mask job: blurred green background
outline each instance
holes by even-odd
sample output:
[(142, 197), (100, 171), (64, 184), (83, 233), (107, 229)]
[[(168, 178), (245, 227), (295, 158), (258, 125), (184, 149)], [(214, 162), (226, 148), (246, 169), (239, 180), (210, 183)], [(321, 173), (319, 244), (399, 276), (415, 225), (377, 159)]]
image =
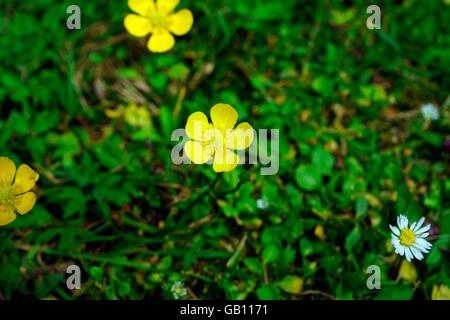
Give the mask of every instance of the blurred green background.
[[(177, 37), (174, 49), (164, 54), (151, 54), (146, 48), (146, 38), (131, 37), (123, 27), (123, 17), (131, 12), (125, 1), (1, 0), (0, 11), (0, 155), (12, 158), (16, 164), (27, 163), (41, 174), (36, 189), (38, 200), (33, 210), (0, 230), (0, 298), (52, 299), (182, 299), (431, 299), (433, 288), (449, 286), (450, 214), (449, 146), (450, 30), (450, 6), (447, 0), (414, 1), (182, 0), (177, 9), (188, 7), (194, 14), (194, 27), (185, 37)], [(249, 121), (255, 129), (280, 129), (280, 169), (276, 176), (260, 176), (260, 165), (245, 165), (223, 175), (215, 191), (232, 190), (239, 182), (241, 172), (248, 172), (250, 181), (241, 185), (238, 191), (220, 196), (208, 191), (217, 174), (208, 166), (171, 164), (172, 130), (184, 127), (188, 116), (194, 111), (208, 112), (216, 102), (229, 103), (239, 111), (239, 122)], [(389, 227), (402, 212), (414, 221), (424, 215), (433, 226), (430, 234), (434, 248), (423, 260), (408, 264), (396, 257), (391, 244)], [(66, 266), (77, 263), (82, 269), (82, 290), (71, 291), (66, 288)], [(380, 4), (383, 30), (366, 29), (367, 5)], [(81, 30), (66, 29), (67, 7), (73, 3), (81, 6)], [(367, 290), (367, 266), (377, 265), (381, 267), (382, 290)], [(426, 122), (419, 108), (428, 102), (439, 107), (440, 119)]]

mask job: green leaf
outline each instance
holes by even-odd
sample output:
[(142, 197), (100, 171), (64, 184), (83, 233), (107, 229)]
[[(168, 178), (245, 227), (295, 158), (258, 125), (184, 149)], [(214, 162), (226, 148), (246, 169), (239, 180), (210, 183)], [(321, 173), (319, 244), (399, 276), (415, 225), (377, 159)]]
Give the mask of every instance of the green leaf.
[(389, 287), (381, 287), (380, 292), (377, 297), (376, 300), (411, 300), (413, 296), (414, 292), (412, 288), (408, 286), (404, 285), (399, 285), (401, 286)]
[(312, 243), (305, 237), (304, 237), (300, 239), (300, 250), (303, 256), (306, 257), (314, 252), (314, 247)]
[(315, 167), (324, 175), (330, 175), (332, 174), (332, 170), (335, 162), (334, 156), (329, 152), (323, 149), (323, 147), (319, 146), (314, 149), (314, 150), (311, 157), (312, 162)]
[(333, 91), (334, 84), (333, 79), (328, 78), (323, 76), (319, 76), (312, 81), (311, 86), (316, 92), (321, 94), (324, 96), (329, 96)]
[(382, 101), (386, 99), (387, 95), (385, 89), (380, 85), (372, 85), (368, 86), (362, 86), (361, 89), (362, 96), (366, 99), (368, 99), (374, 101)]
[(103, 276), (103, 269), (97, 266), (94, 266), (89, 269), (89, 272), (92, 278), (96, 281), (101, 281), (101, 280)]
[(262, 255), (262, 257), (265, 263), (270, 263), (278, 260), (280, 255), (280, 254), (279, 250), (277, 246), (273, 244), (270, 244), (264, 248)]
[(355, 18), (357, 11), (354, 7), (349, 9), (343, 10), (333, 10), (331, 13), (331, 17), (334, 22), (338, 25), (342, 25), (346, 24), (350, 22)]
[(190, 72), (190, 70), (188, 67), (181, 63), (177, 63), (179, 64), (176, 64), (169, 69), (168, 74), (169, 78), (176, 80), (181, 80), (186, 79)]
[(289, 293), (296, 294), (297, 294), (301, 293), (303, 286), (303, 279), (293, 275), (289, 275), (284, 277), (282, 281), (278, 282), (277, 285), (283, 290)]
[(299, 187), (307, 191), (312, 191), (317, 189), (321, 186), (322, 182), (322, 178), (319, 170), (315, 167), (311, 165), (301, 165), (296, 169), (295, 174), (295, 179)]
[(150, 83), (152, 86), (153, 87), (159, 90), (161, 90), (165, 88), (167, 84), (168, 80), (168, 78), (165, 74), (161, 73), (155, 73), (157, 74), (153, 74), (150, 78)]
[(361, 232), (359, 227), (357, 226), (355, 226), (352, 230), (347, 236), (345, 240), (345, 248), (349, 251), (350, 251), (354, 248), (361, 238)]
[(441, 263), (442, 259), (442, 254), (440, 250), (439, 249), (439, 245), (443, 245), (446, 239), (442, 239), (433, 243), (433, 246), (429, 254), (426, 256), (425, 261), (427, 265), (434, 267), (438, 266)]
[(168, 108), (163, 106), (160, 110), (160, 119), (162, 130), (165, 136), (169, 136), (170, 137), (172, 129), (173, 121), (173, 115), (172, 111)]
[(356, 201), (356, 214), (358, 218), (361, 218), (366, 216), (367, 208), (368, 210), (368, 203), (367, 199), (363, 196), (362, 195), (358, 197)]
[(251, 257), (249, 258), (245, 258), (243, 261), (246, 266), (247, 266), (248, 270), (257, 274), (263, 274), (263, 268), (261, 260), (259, 258)]
[(268, 285), (264, 285), (256, 290), (256, 292), (258, 299), (263, 300), (275, 300), (280, 299), (280, 293), (278, 289), (275, 285), (270, 284)]
[(423, 139), (436, 147), (441, 147), (443, 142), (443, 135), (439, 133), (434, 132), (430, 132), (426, 131), (427, 132), (423, 132), (419, 133), (420, 137), (423, 138)]
[(125, 281), (121, 281), (119, 282), (118, 283), (118, 295), (122, 297), (128, 295), (131, 291), (131, 287), (129, 283)]
[(443, 234), (450, 234), (450, 209), (445, 209), (447, 210), (443, 211), (440, 220), (440, 233)]

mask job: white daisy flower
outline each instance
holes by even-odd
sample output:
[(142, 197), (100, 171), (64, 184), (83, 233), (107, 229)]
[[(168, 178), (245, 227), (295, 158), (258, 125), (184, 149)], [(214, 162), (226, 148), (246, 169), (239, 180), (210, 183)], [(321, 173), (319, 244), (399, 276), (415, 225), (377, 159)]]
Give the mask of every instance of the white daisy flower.
[(435, 105), (431, 103), (427, 103), (427, 104), (421, 106), (421, 112), (425, 120), (434, 120), (432, 121), (438, 120), (440, 116), (439, 114), (439, 110)]
[(414, 257), (421, 261), (424, 257), (422, 253), (428, 253), (433, 245), (424, 239), (429, 235), (430, 224), (421, 228), (421, 227), (426, 218), (423, 217), (417, 222), (412, 223), (408, 228), (408, 218), (401, 214), (397, 219), (397, 227), (389, 225), (393, 233), (391, 241), (395, 248), (395, 252), (401, 256), (405, 255), (407, 260), (411, 261)]
[(268, 199), (266, 197), (262, 197), (264, 198), (257, 199), (257, 208), (261, 210), (263, 210), (267, 208), (268, 208), (269, 204)]
[(170, 289), (175, 299), (177, 300), (186, 296), (187, 294), (187, 289), (186, 289), (181, 281), (175, 281)]

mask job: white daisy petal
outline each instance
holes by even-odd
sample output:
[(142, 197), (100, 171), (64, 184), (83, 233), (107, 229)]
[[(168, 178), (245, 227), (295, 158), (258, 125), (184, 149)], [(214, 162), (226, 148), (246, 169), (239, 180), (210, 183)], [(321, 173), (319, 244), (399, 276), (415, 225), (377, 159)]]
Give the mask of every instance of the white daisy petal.
[(402, 229), (407, 228), (408, 228), (408, 218), (405, 216), (403, 216), (403, 224)]
[(413, 246), (420, 251), (424, 253), (428, 253), (430, 251), (431, 247), (419, 246), (421, 245), (414, 244)]
[(400, 246), (400, 242), (399, 239), (393, 239), (392, 238), (391, 243), (396, 247)]
[(400, 230), (396, 227), (395, 226), (389, 225), (390, 228), (395, 235), (399, 236), (400, 234)]
[(414, 228), (416, 224), (416, 223), (415, 221), (413, 224), (412, 223), (409, 229), (411, 230), (414, 230)]
[(411, 260), (412, 257), (413, 259), (413, 256), (410, 249), (408, 248), (410, 247), (405, 247), (405, 255), (408, 262), (412, 261)]
[(417, 234), (420, 234), (425, 232), (429, 230), (431, 226), (430, 224), (414, 232)]
[(415, 243), (419, 245), (423, 248), (430, 249), (432, 246), (432, 244), (424, 239), (420, 238), (416, 239)]
[(428, 232), (418, 235), (416, 233), (416, 238), (424, 238), (428, 237), (429, 233), (430, 232)]
[(410, 249), (413, 254), (418, 260), (422, 260), (423, 258), (423, 256), (421, 252), (417, 249), (413, 247), (410, 247)]
[(400, 215), (399, 220), (399, 221), (398, 225), (400, 230), (404, 228), (403, 225), (403, 220), (404, 222), (403, 215)]
[(417, 250), (424, 253), (428, 253), (429, 252), (426, 248), (418, 246), (419, 245), (414, 244), (413, 247)]
[(398, 252), (402, 257), (405, 253), (405, 247), (403, 246), (399, 246), (398, 248)]
[(417, 226), (416, 224), (415, 229), (412, 228), (413, 231), (418, 230), (422, 225), (425, 220), (425, 217), (423, 217), (417, 222)]

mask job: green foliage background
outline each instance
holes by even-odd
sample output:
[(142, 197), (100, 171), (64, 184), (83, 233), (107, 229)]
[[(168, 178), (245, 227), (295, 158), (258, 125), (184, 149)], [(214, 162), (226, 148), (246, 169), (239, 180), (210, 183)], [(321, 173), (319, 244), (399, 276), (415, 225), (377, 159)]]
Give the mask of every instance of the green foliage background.
[[(146, 40), (129, 36), (123, 26), (123, 16), (130, 12), (125, 1), (3, 0), (0, 6), (0, 155), (31, 166), (41, 174), (36, 189), (39, 198), (33, 211), (0, 230), (0, 298), (117, 299), (174, 298), (171, 286), (179, 280), (187, 290), (186, 298), (215, 299), (429, 299), (434, 285), (444, 284), (449, 287), (450, 213), (449, 153), (443, 147), (444, 138), (449, 138), (450, 38), (450, 8), (447, 1), (382, 1), (382, 30), (366, 29), (367, 6), (378, 1), (225, 0), (182, 0), (180, 6), (192, 9), (195, 18), (193, 31), (177, 40), (175, 48), (167, 54), (152, 54), (146, 50)], [(280, 167), (277, 175), (261, 176), (259, 165), (246, 165), (222, 176), (212, 193), (210, 188), (216, 176), (211, 166), (179, 165), (171, 164), (172, 130), (184, 127), (188, 115), (196, 111), (207, 112), (217, 102), (229, 103), (239, 111), (239, 121), (249, 121), (255, 129), (280, 129)], [(401, 260), (392, 251), (389, 227), (402, 212), (414, 221), (424, 215), (432, 225), (433, 248), (423, 261), (414, 261), (418, 276), (412, 280), (398, 279)], [(133, 103), (147, 107), (151, 114), (150, 129), (133, 127), (121, 118), (111, 119), (104, 113)], [(66, 289), (66, 266), (77, 263), (83, 271), (83, 289), (73, 292)], [(77, 3), (82, 9), (82, 30), (69, 31), (65, 26), (68, 5)], [(382, 290), (367, 290), (365, 269), (372, 264), (381, 266)], [(419, 107), (430, 101), (440, 107), (441, 118), (433, 122), (424, 121)], [(234, 189), (242, 172), (248, 172), (251, 180), (234, 193), (218, 196), (222, 191)], [(256, 199), (265, 199), (269, 207), (259, 210)], [(323, 226), (324, 239), (315, 229)]]

